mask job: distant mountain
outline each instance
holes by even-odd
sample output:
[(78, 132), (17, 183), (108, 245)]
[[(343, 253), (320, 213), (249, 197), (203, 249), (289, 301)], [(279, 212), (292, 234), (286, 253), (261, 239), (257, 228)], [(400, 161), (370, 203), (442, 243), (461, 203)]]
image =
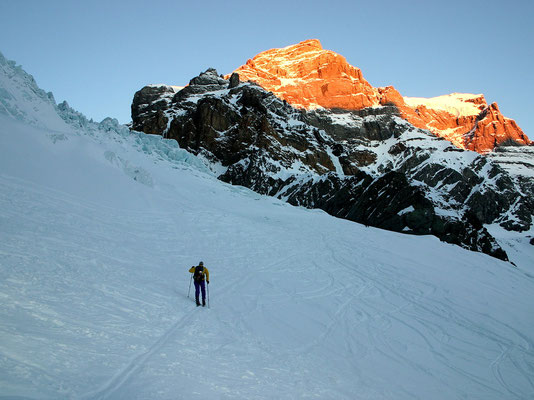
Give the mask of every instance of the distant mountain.
[(496, 103), (488, 105), (483, 95), (462, 94), (458, 93), (427, 99), (403, 97), (393, 86), (375, 88), (364, 79), (361, 70), (348, 64), (344, 57), (330, 50), (324, 50), (318, 40), (309, 40), (280, 49), (273, 49), (260, 53), (235, 70), (242, 80), (254, 81), (267, 90), (272, 92), (295, 107), (309, 109), (317, 108), (355, 110), (391, 105), (395, 106), (400, 116), (418, 128), (427, 129), (433, 133), (450, 141), (458, 147), (484, 153), (492, 150), (501, 145), (528, 145), (532, 143), (519, 127), (514, 120), (504, 117), (500, 112)]
[[(528, 231), (532, 225), (534, 168), (532, 146), (498, 147), (491, 157), (459, 148), (428, 131), (418, 128), (402, 117), (397, 106), (390, 102), (352, 110), (318, 108), (312, 109), (298, 108), (256, 83), (249, 81), (241, 82), (237, 72), (226, 79), (211, 68), (181, 89), (164, 85), (148, 85), (135, 94), (132, 106), (132, 129), (176, 139), (181, 147), (207, 160), (221, 180), (250, 188), (260, 193), (277, 197), (295, 205), (322, 209), (335, 216), (394, 231), (417, 234), (431, 234), (447, 242), (507, 260), (508, 256), (484, 226), (497, 223), (504, 229), (520, 232)], [(331, 68), (327, 57), (319, 70)], [(373, 89), (360, 79), (360, 85)]]

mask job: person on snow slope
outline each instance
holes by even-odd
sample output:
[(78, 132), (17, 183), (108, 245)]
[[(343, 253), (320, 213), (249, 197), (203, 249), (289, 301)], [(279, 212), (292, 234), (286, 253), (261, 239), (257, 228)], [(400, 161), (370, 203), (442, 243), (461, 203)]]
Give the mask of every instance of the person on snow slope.
[(191, 267), (189, 270), (190, 273), (193, 273), (193, 277), (195, 288), (195, 293), (196, 305), (200, 307), (199, 295), (201, 290), (202, 294), (202, 306), (204, 307), (206, 304), (206, 290), (205, 283), (209, 284), (209, 271), (204, 265), (202, 261), (198, 264), (200, 265)]

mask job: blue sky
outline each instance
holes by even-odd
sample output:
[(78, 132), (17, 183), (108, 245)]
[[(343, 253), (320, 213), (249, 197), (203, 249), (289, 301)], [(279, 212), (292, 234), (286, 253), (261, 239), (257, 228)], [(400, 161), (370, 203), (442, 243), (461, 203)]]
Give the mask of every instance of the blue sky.
[(159, 83), (182, 85), (209, 67), (214, 67), (221, 73), (228, 73), (261, 51), (276, 47), (282, 47), (312, 38), (320, 39), (324, 48), (339, 52), (353, 65), (362, 69), (364, 77), (374, 86), (394, 85), (404, 96), (429, 97), (455, 92), (484, 93), (488, 102), (496, 101), (505, 115), (515, 119), (528, 136), (534, 138), (532, 110), (534, 43), (534, 1), (465, 0), (461, 1), (297, 1), (104, 1), (94, 0), (90, 2), (54, 1), (0, 0), (0, 51), (8, 58), (22, 65), (43, 89), (53, 92), (57, 101), (67, 100), (71, 106), (97, 121), (111, 115), (124, 123), (130, 121), (130, 106), (134, 93), (146, 84)]

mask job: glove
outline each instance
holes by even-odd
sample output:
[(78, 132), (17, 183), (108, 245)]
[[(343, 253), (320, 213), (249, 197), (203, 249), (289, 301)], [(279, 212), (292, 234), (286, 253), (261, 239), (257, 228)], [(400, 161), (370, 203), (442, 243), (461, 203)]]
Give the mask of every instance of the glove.
[(209, 280), (207, 280), (207, 284), (209, 284)]

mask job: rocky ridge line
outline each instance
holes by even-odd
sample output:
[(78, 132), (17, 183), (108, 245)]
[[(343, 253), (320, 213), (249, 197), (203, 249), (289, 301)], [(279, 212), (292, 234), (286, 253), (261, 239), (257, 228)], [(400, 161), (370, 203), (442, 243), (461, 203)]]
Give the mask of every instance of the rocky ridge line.
[[(323, 49), (321, 44), (316, 38), (283, 48), (271, 49), (260, 53), (235, 70), (243, 80), (249, 80), (257, 83), (280, 98), (298, 108), (312, 109), (316, 108), (356, 110), (393, 104), (398, 110), (400, 116), (418, 128), (430, 130), (434, 134), (450, 141), (460, 148), (486, 153), (503, 144), (528, 145), (532, 143), (519, 127), (515, 121), (502, 115), (496, 102), (488, 105), (483, 95), (454, 94), (430, 99), (422, 99), (418, 102), (410, 98), (405, 98), (392, 86), (375, 88), (364, 79), (361, 70), (349, 64), (344, 57), (332, 51)], [(436, 101), (448, 97), (451, 104), (445, 107)]]

